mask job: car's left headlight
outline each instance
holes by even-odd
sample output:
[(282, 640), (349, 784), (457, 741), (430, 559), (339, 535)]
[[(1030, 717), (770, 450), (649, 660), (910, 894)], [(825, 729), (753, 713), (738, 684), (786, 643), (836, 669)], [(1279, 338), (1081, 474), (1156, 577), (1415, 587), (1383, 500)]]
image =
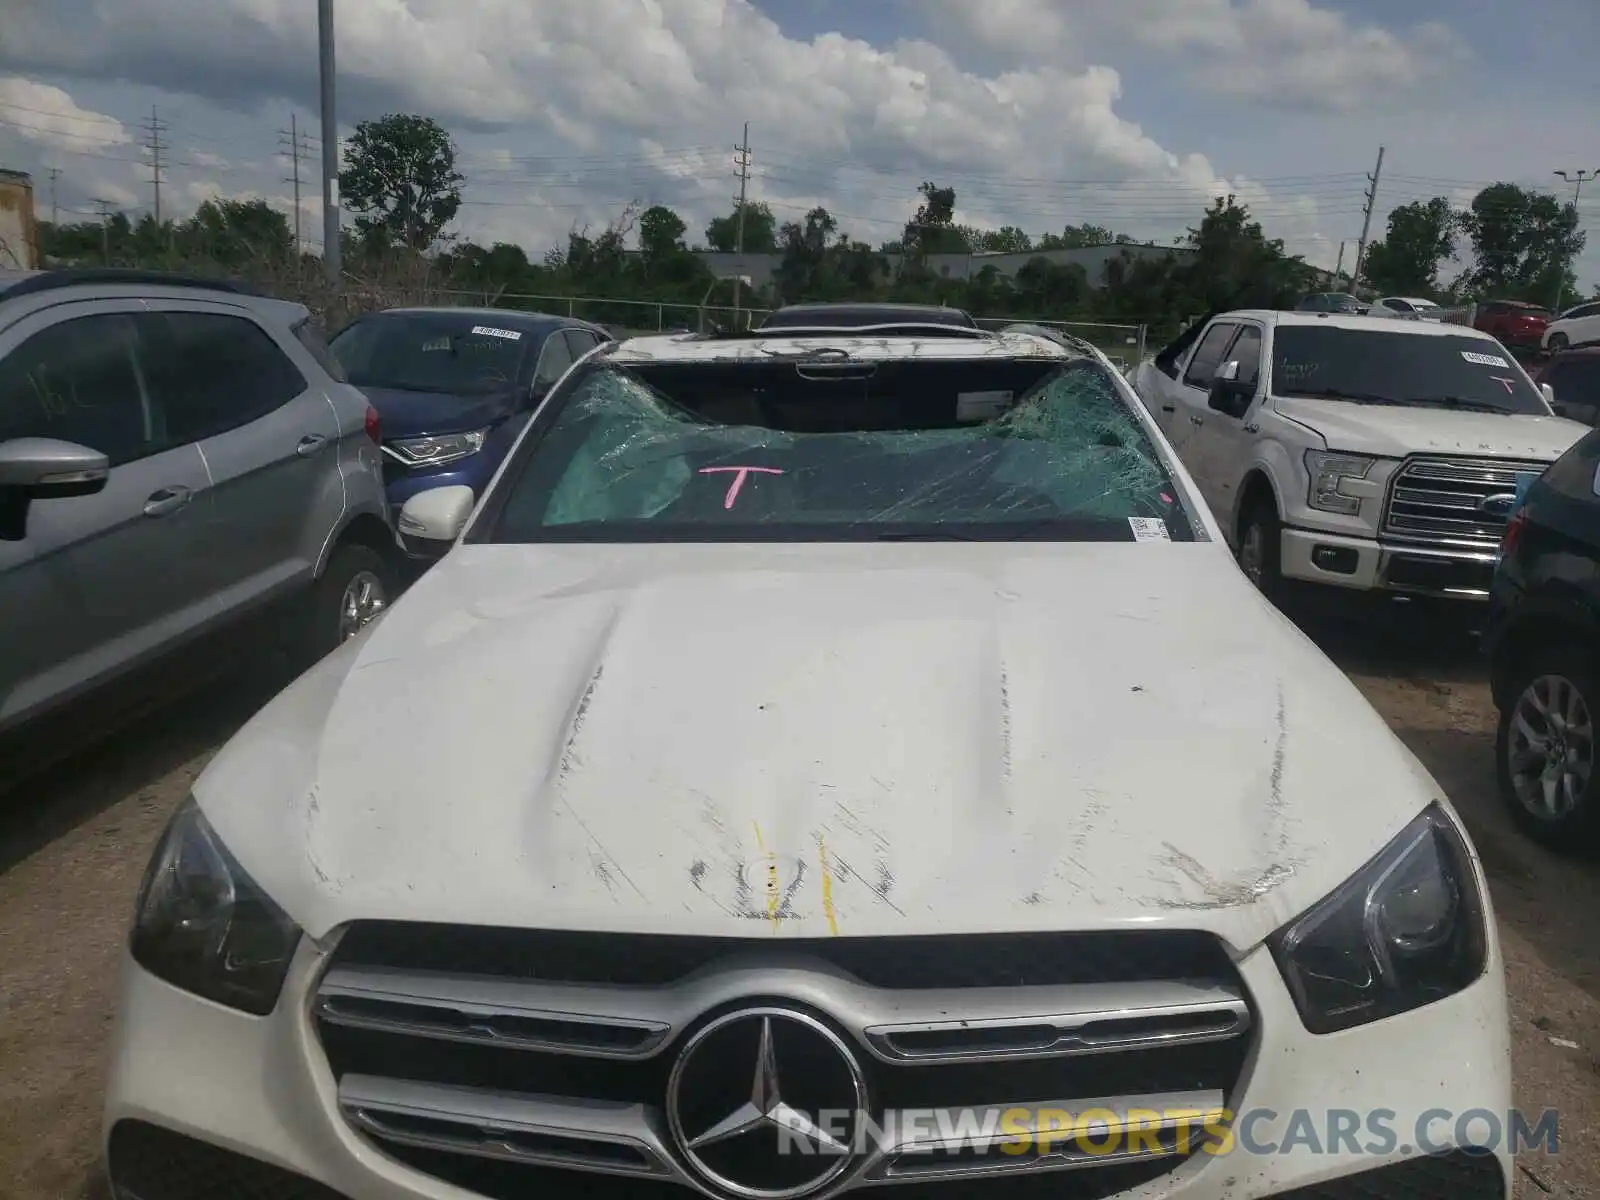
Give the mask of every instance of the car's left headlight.
[(155, 850), (139, 894), (131, 940), (132, 956), (145, 970), (175, 986), (225, 1006), (256, 1015), (267, 1015), (275, 1006), (301, 933), (293, 921), (255, 884), (229, 854), (192, 797), (179, 808)]
[(1310, 480), (1307, 502), (1310, 507), (1327, 512), (1345, 515), (1359, 515), (1361, 501), (1360, 497), (1343, 494), (1342, 487), (1345, 480), (1365, 480), (1376, 464), (1376, 458), (1330, 451), (1307, 450), (1304, 457)]
[(483, 448), (490, 430), (485, 428), (468, 432), (392, 440), (384, 443), (384, 448), (401, 461), (411, 466), (440, 465), (460, 460), (478, 452)]
[(1347, 883), (1274, 935), (1269, 944), (1306, 1028), (1313, 1034), (1325, 1034), (1406, 1012), (1464, 990), (1484, 973), (1487, 955), (1486, 915), (1466, 843), (1442, 808), (1434, 803)]

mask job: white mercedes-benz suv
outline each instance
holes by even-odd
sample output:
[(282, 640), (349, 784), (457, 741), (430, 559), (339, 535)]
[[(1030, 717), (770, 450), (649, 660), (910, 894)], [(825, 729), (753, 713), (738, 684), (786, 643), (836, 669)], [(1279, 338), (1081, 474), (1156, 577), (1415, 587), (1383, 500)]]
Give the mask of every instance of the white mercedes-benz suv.
[(802, 1200), (875, 1189), (887, 1199), (1168, 1197), (1191, 1200), (1509, 1195), (1509, 1048), (1502, 962), (1480, 863), (1442, 791), (1340, 672), (1248, 583), (1161, 433), (1102, 354), (1070, 339), (936, 327), (652, 337), (596, 348), (553, 388), (482, 497), (443, 487), (408, 502), (400, 529), (440, 561), (379, 620), (276, 697), (210, 763), (154, 853), (130, 939), (105, 1120), (109, 1173), (118, 1200), (456, 1200), (545, 1196)]

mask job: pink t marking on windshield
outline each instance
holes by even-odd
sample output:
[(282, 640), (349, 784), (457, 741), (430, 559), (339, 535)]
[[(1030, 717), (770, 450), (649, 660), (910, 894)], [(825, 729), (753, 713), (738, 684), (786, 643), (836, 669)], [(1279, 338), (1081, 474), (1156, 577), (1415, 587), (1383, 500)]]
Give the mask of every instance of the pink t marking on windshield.
[(1494, 376), (1496, 377), (1489, 377), (1502, 384), (1508, 393), (1513, 393), (1515, 381), (1510, 378)]
[(724, 507), (725, 511), (731, 509), (749, 473), (760, 473), (772, 475), (781, 475), (785, 473), (782, 469), (756, 466), (712, 466), (699, 469), (698, 473), (705, 474), (735, 472), (735, 477), (725, 494)]

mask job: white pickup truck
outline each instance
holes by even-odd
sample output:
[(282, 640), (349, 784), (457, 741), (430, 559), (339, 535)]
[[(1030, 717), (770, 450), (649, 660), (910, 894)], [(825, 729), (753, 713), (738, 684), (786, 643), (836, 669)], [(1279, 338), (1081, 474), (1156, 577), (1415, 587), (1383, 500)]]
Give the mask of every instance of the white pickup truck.
[(1131, 375), (1135, 390), (1183, 460), (1233, 547), (1242, 568), (1268, 596), (1281, 597), (1286, 580), (1366, 591), (1484, 600), (1517, 490), (1587, 432), (1587, 426), (1554, 415), (1547, 396), (1494, 338), (1465, 326), (1340, 314), (1253, 310), (1222, 313), (1197, 323)]

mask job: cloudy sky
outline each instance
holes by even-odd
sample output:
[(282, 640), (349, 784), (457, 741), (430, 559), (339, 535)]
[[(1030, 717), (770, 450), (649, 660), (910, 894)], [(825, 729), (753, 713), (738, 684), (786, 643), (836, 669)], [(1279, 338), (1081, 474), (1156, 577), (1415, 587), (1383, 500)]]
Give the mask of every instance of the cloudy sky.
[[(1462, 202), (1492, 180), (1561, 188), (1555, 169), (1600, 168), (1600, 86), (1591, 53), (1600, 43), (1600, 4), (1586, 0), (796, 0), (337, 0), (340, 129), (393, 110), (431, 114), (454, 134), (469, 187), (456, 232), (475, 240), (520, 242), (535, 258), (576, 225), (601, 226), (629, 201), (677, 206), (697, 235), (709, 217), (728, 211), (736, 188), (731, 150), (748, 120), (754, 161), (750, 192), (787, 221), (822, 203), (856, 236), (875, 243), (896, 236), (924, 179), (957, 188), (960, 219), (979, 225), (1017, 224), (1037, 233), (1085, 220), (1165, 243), (1195, 221), (1209, 196), (1230, 189), (1245, 199), (1269, 231), (1317, 264), (1352, 263), (1366, 181), (1380, 144), (1387, 146), (1374, 231), (1391, 206), (1440, 194)], [(94, 212), (97, 197), (137, 214), (153, 205), (145, 124), (154, 112), (167, 145), (163, 214), (184, 214), (207, 195), (262, 196), (290, 210), (289, 121), (317, 134), (316, 4), (311, 0), (10, 0), (0, 37), (0, 164), (35, 173), (41, 216), (50, 211), (50, 168), (62, 220)], [(1600, 183), (1581, 205), (1592, 237), (1579, 269), (1585, 290), (1600, 283)], [(304, 162), (303, 230), (309, 245), (321, 243), (316, 138)]]

